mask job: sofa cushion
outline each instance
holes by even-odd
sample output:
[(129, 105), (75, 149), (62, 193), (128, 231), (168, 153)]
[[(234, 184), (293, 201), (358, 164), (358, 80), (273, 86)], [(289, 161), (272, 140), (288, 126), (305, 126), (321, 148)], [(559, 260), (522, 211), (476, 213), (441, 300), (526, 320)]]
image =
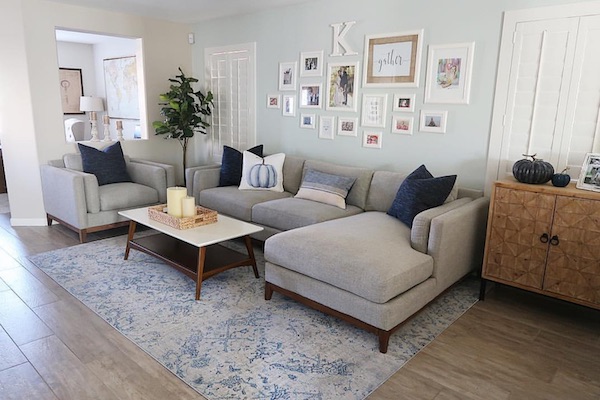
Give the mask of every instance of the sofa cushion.
[(390, 208), (394, 200), (398, 190), (407, 175), (404, 173), (385, 171), (375, 171), (371, 183), (367, 199), (366, 207), (366, 211), (376, 211), (387, 212)]
[[(219, 186), (239, 186), (242, 176), (243, 154), (238, 150), (225, 145), (223, 148), (223, 152), (219, 178)], [(262, 144), (246, 150), (261, 157), (263, 156), (263, 146)]]
[(301, 187), (295, 197), (315, 201), (331, 205), (344, 209), (346, 208), (346, 204), (345, 200), (349, 191), (356, 179), (352, 177), (348, 177), (326, 173), (310, 169), (306, 171)]
[(291, 193), (295, 195), (298, 191), (301, 184), (303, 173), (303, 169), (305, 161), (303, 158), (296, 157), (292, 156), (286, 154), (283, 169), (283, 173), (284, 179), (283, 183), (285, 191)]
[[(100, 211), (106, 211), (119, 210), (128, 208), (139, 207), (158, 203), (159, 199), (159, 195), (156, 189), (140, 184), (129, 182), (123, 182), (121, 183), (116, 183), (103, 185), (99, 187)], [(125, 193), (128, 195), (123, 195)]]
[(123, 182), (133, 182), (127, 171), (127, 166), (123, 154), (120, 142), (117, 142), (101, 150), (78, 143), (82, 161), (83, 171), (87, 173), (91, 173), (95, 175), (98, 181), (98, 185), (102, 185)]
[(424, 165), (422, 165), (406, 177), (402, 183), (390, 208), (388, 214), (397, 218), (411, 228), (414, 217), (419, 213), (430, 208), (436, 207), (443, 204), (450, 193), (456, 181), (456, 175), (434, 178)]
[(366, 206), (366, 200), (373, 174), (373, 170), (362, 168), (343, 166), (331, 163), (313, 160), (306, 160), (304, 164), (304, 174), (308, 169), (312, 169), (327, 173), (355, 178), (356, 180), (354, 184), (350, 190), (346, 199), (346, 204), (354, 205), (364, 210)]
[(201, 191), (198, 197), (198, 204), (204, 206), (235, 218), (250, 222), (252, 219), (252, 208), (255, 204), (273, 200), (280, 199), (293, 196), (287, 192), (281, 192), (250, 190), (240, 190), (234, 186), (227, 187), (220, 187), (208, 189)]
[(285, 153), (280, 153), (264, 157), (260, 157), (246, 150), (243, 154), (243, 161), (242, 178), (239, 187), (240, 190), (266, 190), (278, 192), (283, 192), (283, 166), (285, 158)]
[(296, 198), (287, 198), (256, 204), (252, 209), (252, 222), (284, 231), (301, 227), (321, 222), (353, 215), (364, 212), (356, 206), (348, 205), (346, 209), (342, 209), (334, 206), (308, 200)]
[(395, 218), (381, 212), (367, 212), (345, 218), (333, 220), (280, 233), (269, 238), (265, 243), (265, 258), (269, 262), (329, 284), (357, 295), (373, 302), (382, 304), (417, 285), (430, 277), (433, 271), (433, 258), (411, 248), (410, 241), (410, 229)]

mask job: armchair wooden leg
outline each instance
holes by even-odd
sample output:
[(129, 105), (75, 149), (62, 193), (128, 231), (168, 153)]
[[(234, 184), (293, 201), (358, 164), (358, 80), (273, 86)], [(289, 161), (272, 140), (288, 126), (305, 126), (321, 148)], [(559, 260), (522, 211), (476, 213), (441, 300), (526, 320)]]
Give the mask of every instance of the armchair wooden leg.
[(87, 235), (87, 232), (84, 230), (79, 230), (79, 239), (81, 244), (85, 243)]
[(265, 300), (271, 300), (273, 292), (273, 289), (270, 283), (266, 282), (265, 283), (265, 295), (264, 293)]
[(390, 331), (386, 331), (380, 330), (378, 334), (379, 342), (379, 349), (381, 353), (387, 353), (389, 341), (392, 332)]
[(47, 225), (50, 226), (52, 225), (53, 219), (48, 213), (47, 215)]

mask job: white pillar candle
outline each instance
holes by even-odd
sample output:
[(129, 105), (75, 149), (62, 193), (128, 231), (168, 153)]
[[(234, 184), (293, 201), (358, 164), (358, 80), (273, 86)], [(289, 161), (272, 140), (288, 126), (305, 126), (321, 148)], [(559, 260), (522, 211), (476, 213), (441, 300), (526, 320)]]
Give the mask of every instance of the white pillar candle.
[(182, 213), (183, 217), (194, 217), (196, 214), (195, 198), (193, 197), (187, 196), (182, 199)]
[(187, 189), (184, 187), (177, 187), (173, 187), (167, 188), (167, 204), (168, 214), (175, 217), (180, 218), (182, 217), (182, 199), (187, 196)]

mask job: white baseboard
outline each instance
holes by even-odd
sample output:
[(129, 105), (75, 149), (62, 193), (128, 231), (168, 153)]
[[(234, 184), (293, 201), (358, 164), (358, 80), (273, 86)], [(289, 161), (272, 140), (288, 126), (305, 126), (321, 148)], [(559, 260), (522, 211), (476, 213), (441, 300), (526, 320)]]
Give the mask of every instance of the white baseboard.
[(47, 220), (44, 218), (11, 218), (10, 221), (11, 226), (47, 226)]

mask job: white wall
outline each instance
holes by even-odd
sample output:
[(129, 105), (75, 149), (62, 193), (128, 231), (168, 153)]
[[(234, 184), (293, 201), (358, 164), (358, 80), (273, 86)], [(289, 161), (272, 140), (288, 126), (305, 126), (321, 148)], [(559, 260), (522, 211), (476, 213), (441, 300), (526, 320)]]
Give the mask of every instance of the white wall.
[[(257, 134), (259, 143), (264, 143), (267, 153), (282, 151), (296, 155), (321, 159), (352, 165), (408, 172), (424, 163), (436, 174), (458, 174), (460, 185), (480, 188), (484, 185), (495, 78), (503, 12), (514, 8), (525, 8), (575, 2), (567, 0), (502, 0), (494, 1), (466, 0), (458, 2), (435, 0), (423, 2), (403, 0), (330, 0), (319, 2), (312, 2), (245, 16), (198, 23), (192, 27), (197, 40), (193, 48), (194, 76), (204, 79), (203, 48), (257, 41)], [(392, 89), (359, 89), (359, 111), (355, 113), (330, 112), (325, 110), (297, 110), (296, 118), (282, 117), (280, 109), (266, 109), (266, 93), (278, 93), (278, 63), (284, 61), (299, 61), (300, 52), (324, 50), (326, 62), (360, 60), (360, 73), (362, 78), (364, 41), (365, 35), (408, 31), (424, 28), (424, 42), (420, 84), (418, 88)], [(470, 105), (423, 104), (427, 55), (427, 45), (456, 43), (475, 42), (474, 63), (472, 78)], [(361, 93), (388, 93), (388, 105), (382, 150), (362, 148), (362, 127), (357, 138), (336, 136), (334, 141), (318, 140), (317, 130), (299, 129), (299, 113), (314, 111), (317, 115), (350, 116), (360, 117)], [(394, 93), (416, 93), (415, 128), (413, 137), (390, 134), (391, 114), (391, 101)], [(448, 125), (446, 134), (438, 134), (418, 132), (418, 118), (420, 109), (448, 110)], [(332, 23), (357, 21), (345, 39), (359, 55), (343, 57), (328, 57), (332, 50)], [(201, 141), (196, 141), (196, 164), (205, 163)], [(316, 79), (300, 78), (300, 82), (312, 82)], [(319, 79), (325, 91), (326, 82), (324, 77)]]
[[(187, 42), (188, 26), (140, 17), (38, 0), (2, 0), (0, 16), (0, 105), (0, 138), (2, 143), (11, 211), (11, 225), (40, 225), (45, 223), (39, 172), (40, 163), (59, 158), (65, 153), (75, 151), (75, 145), (65, 143), (60, 93), (57, 87), (58, 77), (58, 65), (54, 28), (60, 28), (128, 37), (142, 37), (145, 59), (144, 72), (147, 85), (145, 97), (148, 109), (146, 125), (159, 118), (158, 95), (168, 90), (169, 84), (168, 79), (176, 74), (179, 66), (185, 71), (191, 71), (190, 47)], [(150, 133), (148, 141), (125, 141), (124, 146), (125, 153), (133, 157), (141, 157), (174, 164), (178, 167), (178, 175), (182, 176), (180, 144), (173, 140), (167, 141)]]

